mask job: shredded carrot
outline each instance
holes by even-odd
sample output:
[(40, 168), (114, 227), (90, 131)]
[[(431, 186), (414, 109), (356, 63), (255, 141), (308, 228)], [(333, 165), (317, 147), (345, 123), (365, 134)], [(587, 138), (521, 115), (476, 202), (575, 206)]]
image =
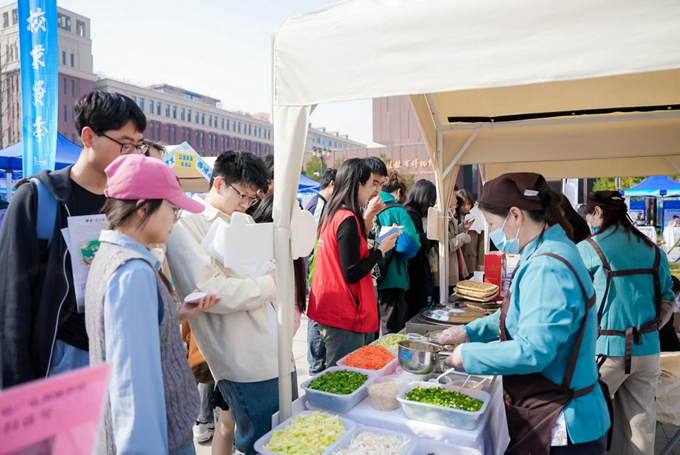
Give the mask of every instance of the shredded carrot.
[(386, 348), (374, 345), (367, 345), (349, 354), (345, 360), (344, 365), (352, 367), (370, 370), (380, 370), (395, 358)]

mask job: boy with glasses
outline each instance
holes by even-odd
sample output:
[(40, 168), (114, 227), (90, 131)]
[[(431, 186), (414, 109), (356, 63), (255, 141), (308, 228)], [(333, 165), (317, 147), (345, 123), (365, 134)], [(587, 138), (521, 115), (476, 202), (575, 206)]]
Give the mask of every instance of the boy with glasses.
[[(258, 191), (266, 192), (270, 175), (262, 159), (249, 152), (223, 152), (216, 160), (208, 196), (193, 196), (206, 207), (202, 214), (182, 213), (171, 235), (168, 247), (168, 259), (179, 297), (185, 297), (196, 287), (205, 292), (217, 294), (223, 301), (190, 321), (193, 336), (211, 371), (220, 392), (228, 404), (236, 424), (236, 447), (248, 455), (255, 454), (254, 443), (271, 429), (271, 416), (278, 411), (278, 379), (277, 338), (275, 329), (276, 311), (275, 271), (253, 278), (244, 269), (226, 267), (203, 248), (202, 243), (211, 226), (220, 219), (228, 223), (235, 212), (243, 213), (259, 202)], [(296, 377), (291, 356), (293, 395), (297, 395)]]
[(122, 154), (147, 152), (142, 136), (146, 126), (146, 116), (131, 99), (120, 94), (95, 91), (81, 98), (75, 106), (77, 130), (81, 138), (83, 149), (76, 164), (57, 171), (43, 171), (19, 187), (15, 197), (7, 212), (0, 235), (0, 313), (4, 316), (0, 320), (1, 389), (88, 365), (88, 342), (83, 313), (77, 312), (70, 260), (61, 230), (67, 226), (67, 217), (100, 214), (105, 201), (104, 191), (107, 181), (105, 168)]

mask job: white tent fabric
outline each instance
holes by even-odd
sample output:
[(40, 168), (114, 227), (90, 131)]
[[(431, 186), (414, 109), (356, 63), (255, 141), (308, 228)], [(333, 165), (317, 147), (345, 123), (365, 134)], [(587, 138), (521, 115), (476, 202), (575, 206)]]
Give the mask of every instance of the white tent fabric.
[[(440, 208), (447, 208), (459, 164), (481, 164), (483, 180), (514, 170), (539, 171), (549, 178), (680, 173), (680, 45), (680, 2), (672, 0), (641, 2), (634, 0), (574, 0), (569, 2), (442, 0), (349, 0), (287, 20), (273, 36), (272, 75), (276, 161), (275, 213), (280, 313), (280, 353), (290, 352), (293, 305), (292, 273), (283, 272), (291, 262), (287, 243), (289, 222), (312, 107), (319, 103), (409, 94), (435, 169)], [(284, 382), (280, 387), (282, 418), (290, 416), (290, 390)], [(440, 241), (446, 243), (446, 222), (441, 216)]]

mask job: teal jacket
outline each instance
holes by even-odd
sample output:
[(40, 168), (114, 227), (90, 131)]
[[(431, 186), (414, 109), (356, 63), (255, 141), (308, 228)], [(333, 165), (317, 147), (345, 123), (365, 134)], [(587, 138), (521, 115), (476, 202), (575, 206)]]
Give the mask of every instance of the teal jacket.
[[(385, 209), (377, 215), (379, 225), (382, 227), (396, 225), (403, 226), (403, 233), (399, 238), (393, 251), (388, 252), (386, 256), (387, 264), (385, 276), (378, 283), (378, 290), (389, 289), (401, 289), (405, 291), (409, 289), (409, 285), (408, 260), (415, 256), (420, 247), (420, 242), (418, 234), (412, 220), (405, 209), (401, 206), (396, 206)], [(385, 204), (397, 201), (391, 194), (381, 191), (380, 196)]]
[[(521, 252), (521, 268), (515, 272), (511, 288), (512, 296), (506, 320), (506, 327), (511, 340), (499, 343), (486, 344), (499, 339), (499, 312), (468, 324), (466, 330), (471, 342), (462, 346), (463, 367), (471, 374), (494, 375), (521, 375), (540, 373), (555, 383), (561, 383), (580, 330), (585, 313), (586, 300), (576, 278), (566, 265), (556, 259), (537, 254), (549, 252), (563, 257), (574, 267), (591, 297), (594, 292), (590, 278), (577, 249), (558, 224), (544, 232), (539, 244), (540, 237), (529, 243)], [(572, 400), (563, 410), (569, 436), (574, 443), (592, 442), (604, 435), (610, 426), (609, 414), (602, 390), (597, 383), (595, 389), (589, 394)], [(571, 384), (572, 389), (582, 389), (598, 382), (598, 374), (595, 355), (597, 333), (596, 308), (592, 307)]]
[[(625, 330), (630, 326), (639, 327), (656, 316), (653, 279), (651, 275), (635, 275), (623, 277), (616, 277), (612, 279), (604, 310), (601, 326), (603, 330)], [(599, 245), (613, 270), (651, 268), (654, 262), (655, 250), (634, 235), (629, 237), (625, 231), (613, 227), (591, 238)], [(584, 240), (577, 246), (588, 271), (592, 274), (597, 296), (597, 307), (599, 310), (606, 288), (606, 276), (602, 262), (592, 246)], [(625, 356), (625, 338), (616, 336), (601, 336), (597, 342), (596, 355)], [(654, 355), (660, 352), (659, 335), (657, 331), (641, 335), (642, 344), (632, 343), (632, 356)], [(663, 252), (659, 269), (662, 299), (673, 301), (672, 281), (667, 258)]]

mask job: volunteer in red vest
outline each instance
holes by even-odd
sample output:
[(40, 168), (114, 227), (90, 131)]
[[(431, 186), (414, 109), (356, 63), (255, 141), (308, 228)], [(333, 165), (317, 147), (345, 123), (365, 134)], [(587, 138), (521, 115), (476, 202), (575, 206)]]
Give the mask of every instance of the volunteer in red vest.
[(671, 317), (674, 307), (673, 285), (667, 257), (656, 245), (636, 228), (628, 216), (626, 203), (616, 190), (591, 193), (586, 203), (586, 218), (594, 234), (578, 245), (584, 263), (592, 275), (597, 296), (599, 331), (596, 353), (599, 357), (600, 374), (613, 396), (615, 422), (611, 454), (654, 454), (656, 416), (655, 399), (660, 369), (660, 346), (658, 329)]
[[(502, 375), (507, 418), (511, 441), (507, 453), (515, 455), (584, 454), (601, 455), (605, 451), (607, 431), (611, 424), (604, 393), (599, 383), (595, 354), (597, 327), (594, 290), (588, 272), (567, 232), (570, 228), (560, 208), (559, 199), (540, 174), (528, 173), (504, 174), (485, 184), (479, 206), (489, 226), (490, 237), (498, 249), (508, 254), (519, 254), (520, 258), (510, 290), (506, 295), (501, 310), (492, 315), (463, 326), (447, 329), (440, 338), (441, 343), (457, 346), (448, 362), (472, 374)], [(500, 339), (501, 343), (489, 343)]]
[(326, 362), (328, 367), (335, 366), (339, 359), (364, 345), (365, 334), (378, 331), (378, 317), (376, 297), (370, 272), (380, 259), (395, 246), (398, 235), (393, 235), (385, 239), (375, 251), (369, 253), (361, 207), (366, 206), (375, 189), (369, 181), (371, 170), (361, 159), (349, 159), (340, 166), (336, 175), (334, 191), (327, 205), (320, 223), (316, 260), (308, 309), (308, 317), (317, 322), (326, 348)]

